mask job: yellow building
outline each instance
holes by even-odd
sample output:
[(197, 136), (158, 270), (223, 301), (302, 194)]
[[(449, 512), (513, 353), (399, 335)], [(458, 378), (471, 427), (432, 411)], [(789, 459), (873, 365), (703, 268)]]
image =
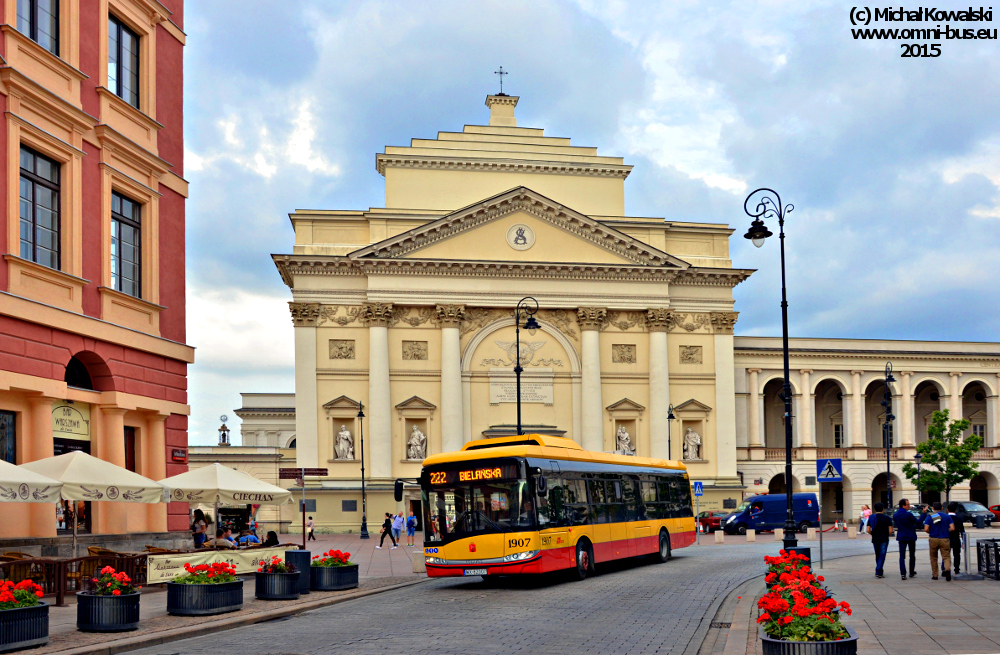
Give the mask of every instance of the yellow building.
[[(751, 273), (734, 267), (729, 257), (730, 226), (624, 215), (624, 182), (632, 168), (622, 160), (515, 123), (516, 96), (488, 96), (489, 123), (386, 149), (375, 162), (386, 183), (386, 207), (363, 210), (299, 210), (290, 215), (296, 239), (292, 253), (273, 256), (280, 274), (292, 292), (296, 361), (296, 455), (299, 466), (329, 468), (329, 477), (308, 479), (309, 496), (320, 499), (316, 523), (324, 529), (355, 529), (360, 523), (361, 402), (364, 408), (364, 462), (369, 488), (369, 518), (397, 508), (389, 493), (394, 477), (417, 477), (423, 455), (457, 449), (469, 439), (513, 433), (516, 420), (513, 367), (514, 308), (524, 295), (538, 299), (541, 330), (533, 336), (522, 330), (523, 420), (526, 429), (571, 437), (588, 449), (603, 451), (632, 446), (637, 455), (687, 460), (693, 479), (703, 480), (709, 499), (740, 499), (742, 489), (737, 471), (733, 288)], [(677, 419), (666, 421), (671, 404)]]

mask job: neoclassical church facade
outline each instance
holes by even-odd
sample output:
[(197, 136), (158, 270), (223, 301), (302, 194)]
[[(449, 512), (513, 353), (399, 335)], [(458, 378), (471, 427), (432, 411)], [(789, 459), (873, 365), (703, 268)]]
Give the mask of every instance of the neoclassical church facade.
[[(489, 124), (469, 126), (378, 153), (375, 166), (385, 179), (386, 207), (363, 210), (300, 210), (289, 215), (296, 235), (292, 253), (272, 256), (290, 293), (295, 337), (295, 466), (327, 468), (328, 476), (306, 478), (307, 497), (317, 498), (317, 525), (342, 532), (360, 525), (362, 446), (370, 516), (397, 509), (390, 492), (394, 478), (416, 478), (423, 455), (459, 449), (467, 440), (515, 433), (514, 309), (525, 295), (537, 300), (538, 332), (521, 331), (522, 405), (524, 429), (571, 437), (591, 450), (633, 449), (638, 455), (685, 461), (693, 479), (705, 483), (705, 507), (723, 507), (749, 494), (784, 485), (776, 450), (783, 442), (782, 416), (773, 399), (781, 362), (780, 339), (735, 337), (734, 287), (748, 279), (753, 271), (733, 266), (729, 253), (730, 225), (624, 215), (624, 182), (632, 169), (623, 160), (516, 123), (517, 96), (488, 96)], [(987, 500), (997, 503), (996, 410), (1000, 344), (912, 343), (804, 339), (793, 341), (796, 456), (794, 488), (810, 489), (816, 457), (842, 456), (848, 463), (847, 478), (840, 489), (828, 489), (830, 509), (851, 516), (878, 491), (878, 378), (888, 356), (900, 374), (893, 481), (907, 488), (898, 467), (913, 453), (929, 408), (946, 407), (971, 418), (987, 439), (983, 462)], [(408, 487), (407, 510), (420, 508), (416, 487)]]

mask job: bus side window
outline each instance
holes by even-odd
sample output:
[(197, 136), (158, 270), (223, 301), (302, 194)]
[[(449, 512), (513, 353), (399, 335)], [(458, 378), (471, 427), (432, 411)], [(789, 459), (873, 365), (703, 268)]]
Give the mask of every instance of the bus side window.
[(606, 492), (605, 481), (600, 479), (588, 479), (587, 484), (592, 515), (595, 523), (605, 523), (609, 522), (608, 501)]
[(636, 481), (632, 478), (628, 477), (624, 477), (621, 483), (623, 495), (625, 518), (622, 520), (630, 521), (634, 521), (638, 519), (639, 515), (639, 509), (638, 500), (636, 492)]
[(540, 526), (554, 526), (566, 524), (565, 509), (565, 496), (566, 488), (562, 479), (548, 477), (548, 496), (538, 496), (538, 517)]
[(675, 478), (674, 482), (675, 486), (675, 501), (677, 508), (677, 516), (681, 518), (692, 517), (693, 515), (690, 482), (686, 476)]

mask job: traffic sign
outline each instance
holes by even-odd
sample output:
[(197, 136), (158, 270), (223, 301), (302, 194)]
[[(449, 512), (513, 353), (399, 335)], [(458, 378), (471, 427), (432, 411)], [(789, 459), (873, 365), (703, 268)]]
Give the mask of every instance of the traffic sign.
[(699, 481), (693, 482), (694, 488), (694, 495), (697, 497), (703, 496), (703, 483)]
[(820, 459), (816, 461), (817, 469), (817, 479), (820, 483), (827, 482), (843, 482), (842, 465), (842, 459), (836, 458)]
[(279, 479), (300, 479), (303, 475), (310, 476), (328, 476), (328, 468), (279, 468)]

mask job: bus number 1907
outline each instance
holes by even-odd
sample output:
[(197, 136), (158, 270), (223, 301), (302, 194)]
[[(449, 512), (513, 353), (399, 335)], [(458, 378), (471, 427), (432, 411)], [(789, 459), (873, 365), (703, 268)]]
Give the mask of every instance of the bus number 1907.
[(508, 548), (517, 548), (526, 547), (530, 545), (530, 538), (510, 538), (508, 541)]

